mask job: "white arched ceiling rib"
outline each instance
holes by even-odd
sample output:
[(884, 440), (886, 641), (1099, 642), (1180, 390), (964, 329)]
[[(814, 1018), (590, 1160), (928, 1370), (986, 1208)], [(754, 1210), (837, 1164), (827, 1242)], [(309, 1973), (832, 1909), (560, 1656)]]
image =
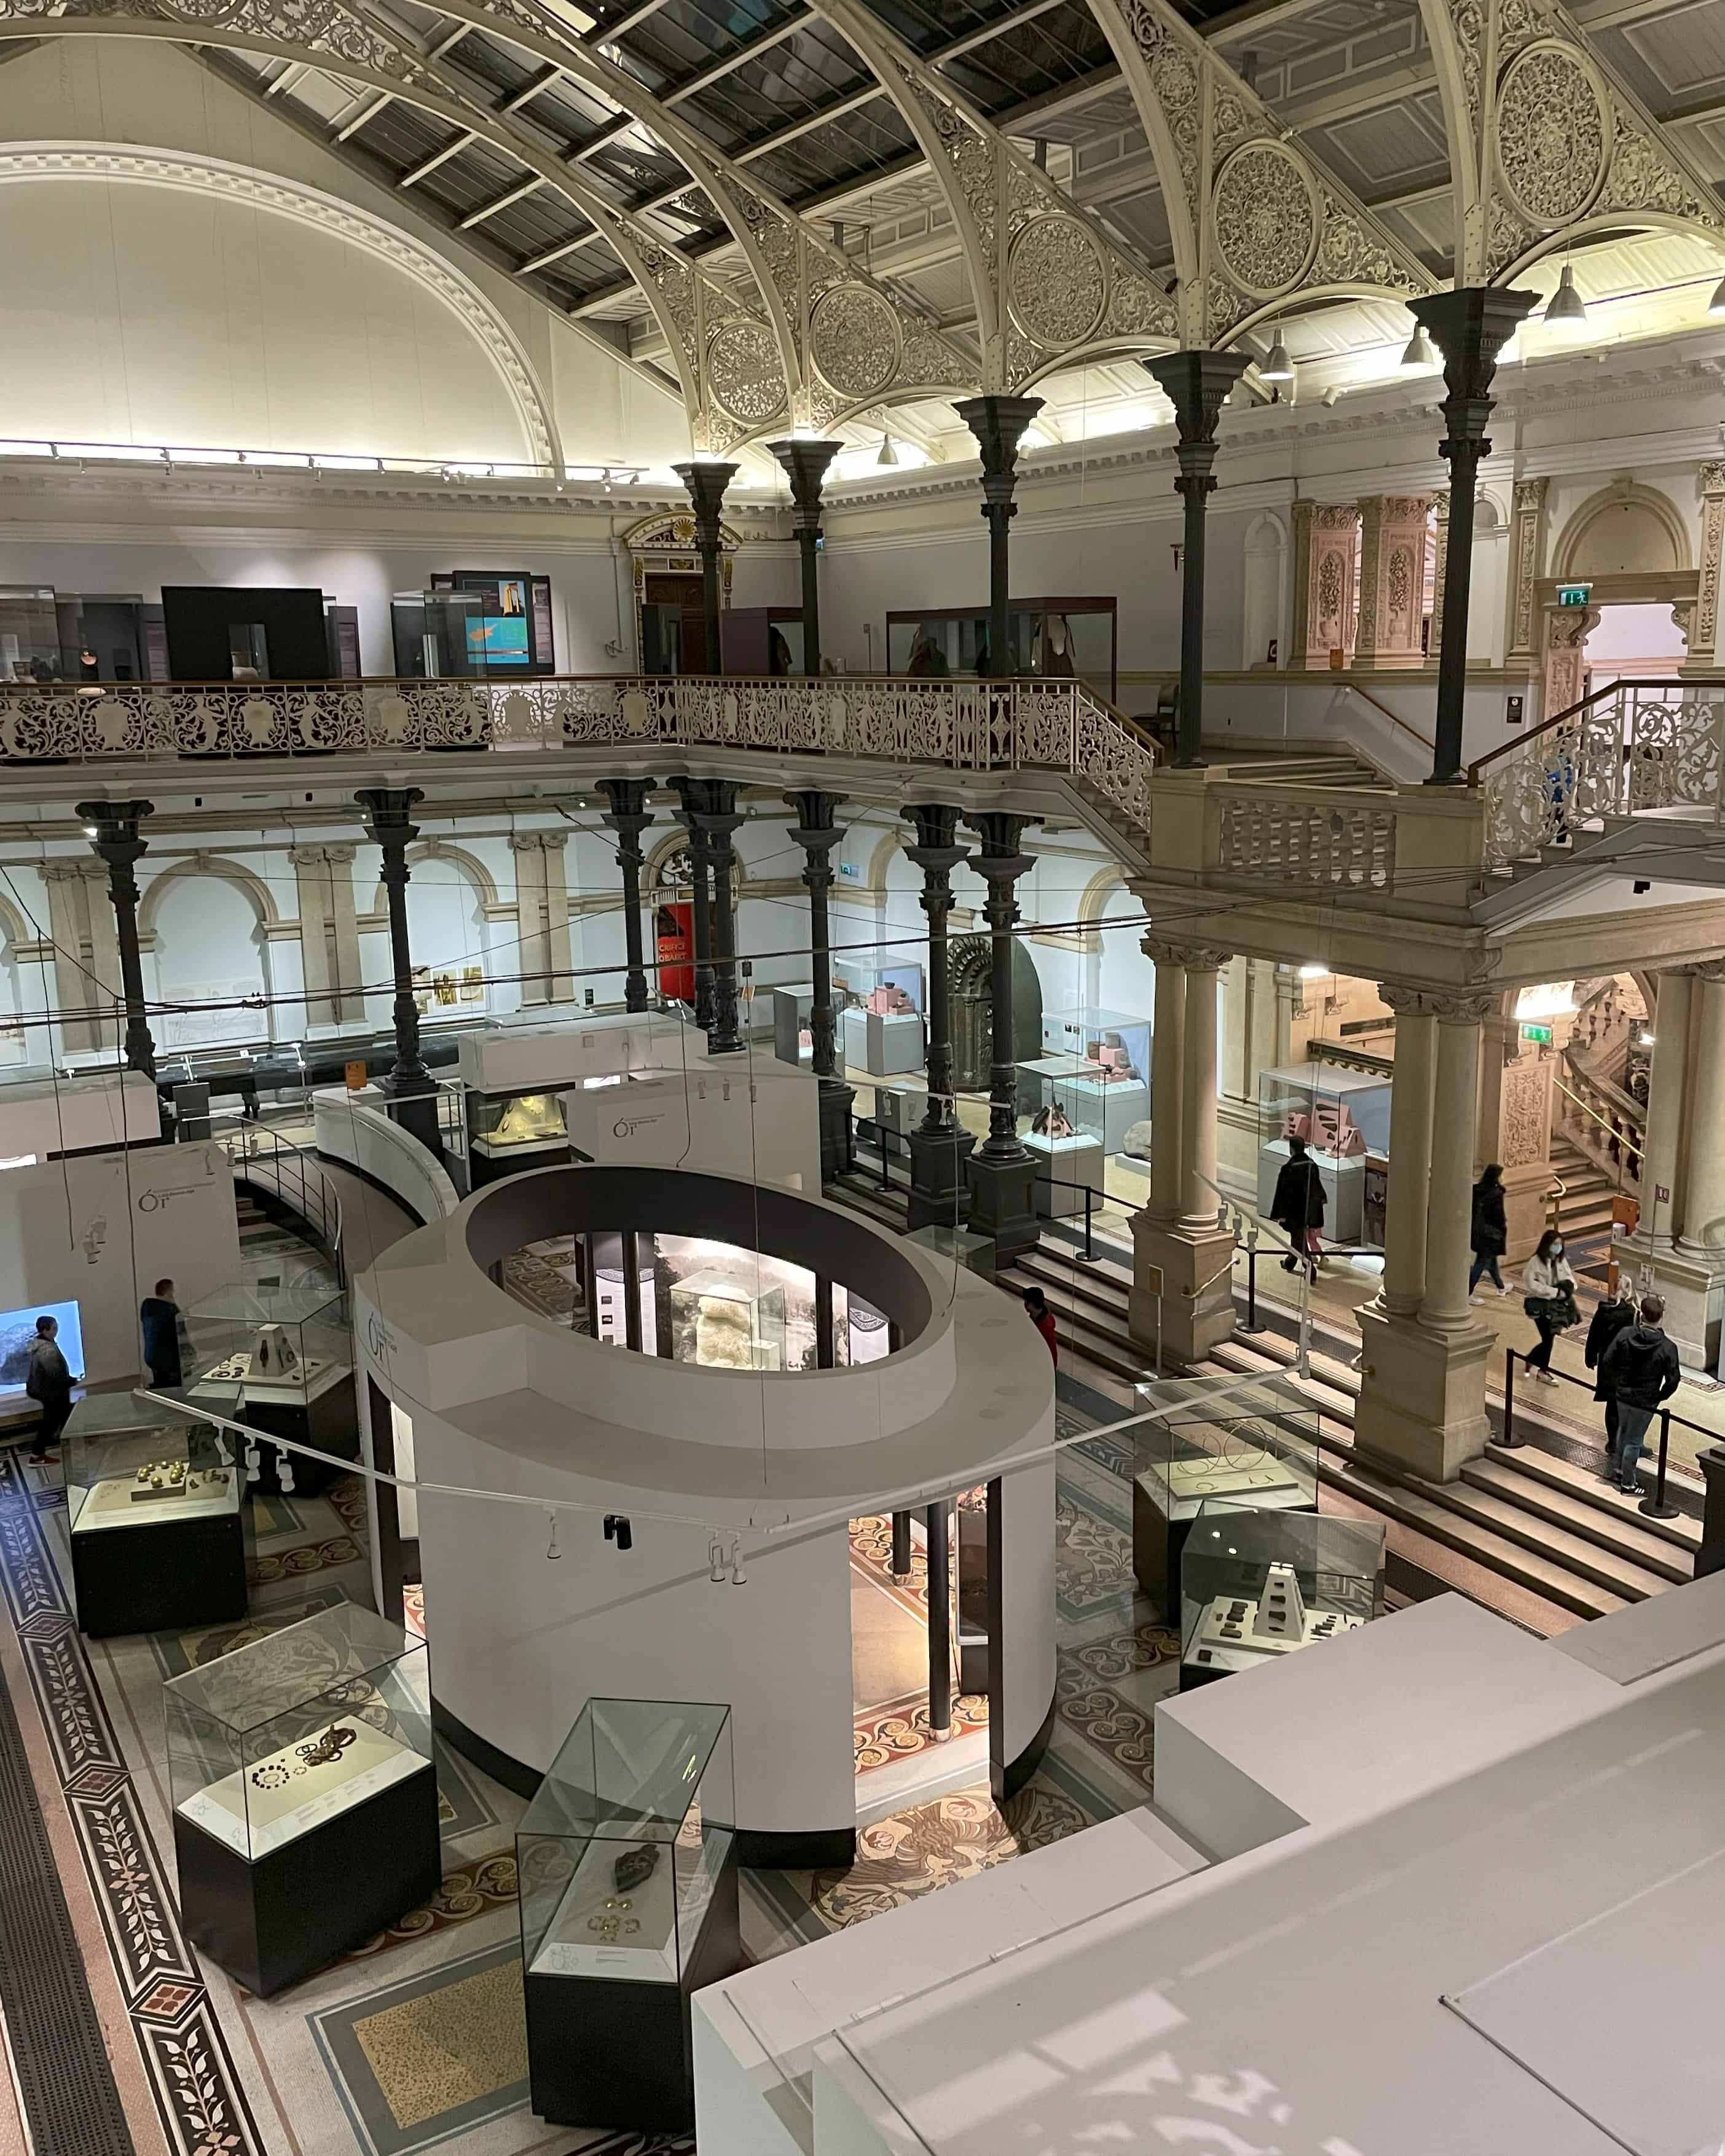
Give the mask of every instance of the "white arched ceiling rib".
[[(513, 157), (542, 179), (592, 222), (642, 290), (660, 325), (677, 371), (697, 449), (722, 448), (743, 431), (715, 407), (708, 394), (706, 357), (716, 327), (749, 318), (731, 294), (638, 222), (618, 212), (571, 169), (523, 135), (451, 90), (387, 27), (336, 0), (324, 0), (316, 9), (295, 12), (290, 0), (228, 0), (218, 13), (190, 18), (172, 13), (167, 0), (59, 0), (52, 34), (151, 37), (279, 58), (311, 65), (356, 84), (382, 90)], [(44, 18), (18, 12), (33, 0), (0, 0), (0, 40), (40, 36)]]
[(1568, 10), (1547, 0), (1420, 0), (1422, 17), (1436, 61), (1449, 141), (1457, 215), (1456, 283), (1505, 283), (1558, 243), (1583, 234), (1634, 225), (1700, 234), (1725, 243), (1725, 220), (1707, 176), (1660, 128), (1615, 69), (1596, 52)]
[(1117, 246), (1094, 216), (1076, 205), (932, 69), (855, 0), (812, 0), (816, 10), (838, 28), (875, 72), (910, 126), (951, 211), (969, 275), (983, 347), (982, 387), (988, 393), (1012, 391), (1048, 372), (1064, 357), (1147, 351), (1178, 340), (1175, 306), (1147, 270)]
[(1430, 274), (1348, 190), (1295, 144), (1268, 106), (1166, 0), (1089, 0), (1133, 95), (1161, 179), (1175, 247), (1183, 342), (1193, 348), (1223, 346), (1292, 300), (1359, 293), (1405, 298), (1435, 290)]
[[(796, 424), (823, 426), (847, 405), (923, 393), (933, 388), (974, 382), (975, 362), (964, 350), (859, 270), (838, 246), (809, 225), (621, 68), (574, 42), (555, 18), (527, 0), (438, 0), (440, 13), (483, 28), (587, 84), (645, 126), (708, 195), (746, 256), (775, 338)], [(741, 323), (722, 336), (716, 361), (708, 353), (710, 395), (740, 428), (762, 430), (780, 418), (783, 398), (765, 409), (772, 389), (770, 354), (762, 336)]]
[(140, 183), (239, 201), (336, 234), (410, 277), (457, 317), (485, 352), (515, 406), (532, 460), (560, 466), (562, 449), (549, 398), (518, 339), (477, 286), (452, 264), (398, 228), (308, 185), (221, 159), (133, 144), (43, 141), (0, 144), (0, 184), (66, 178)]

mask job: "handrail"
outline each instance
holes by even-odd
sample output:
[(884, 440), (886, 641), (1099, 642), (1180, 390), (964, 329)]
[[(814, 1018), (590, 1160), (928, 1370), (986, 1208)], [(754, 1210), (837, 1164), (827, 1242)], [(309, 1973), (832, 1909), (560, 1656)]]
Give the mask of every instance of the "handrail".
[[(1613, 1139), (1635, 1154), (1638, 1158), (1645, 1158), (1643, 1147), (1636, 1143), (1629, 1133), (1615, 1130), (1609, 1121), (1554, 1075), (1553, 1086), (1609, 1133)], [(1584, 1082), (1598, 1085), (1599, 1081), (1589, 1080)], [(1640, 1104), (1630, 1103), (1638, 1107)], [(1626, 1101), (1631, 1096), (1625, 1096)]]
[[(1563, 1060), (1579, 1083), (1591, 1087), (1599, 1093), (1622, 1113), (1630, 1116), (1639, 1124), (1645, 1124), (1645, 1106), (1614, 1081), (1594, 1075), (1584, 1068), (1573, 1048), (1565, 1048)], [(1553, 1082), (1568, 1094), (1570, 1090), (1554, 1075)]]
[(1542, 722), (1540, 726), (1516, 740), (1508, 742), (1466, 767), (1466, 783), (1470, 788), (1477, 787), (1481, 772), (1502, 759), (1520, 752), (1546, 733), (1569, 721), (1596, 703), (1626, 690), (1657, 689), (1685, 690), (1711, 686), (1725, 688), (1725, 675), (1645, 677), (1619, 677)]
[(1350, 680), (1343, 680), (1340, 685), (1345, 690), (1359, 697), (1402, 731), (1409, 734), (1425, 749), (1435, 751), (1435, 744), (1434, 740), (1403, 719), (1379, 699)]
[[(275, 1194), (313, 1227), (328, 1250), (339, 1283), (346, 1284), (342, 1218), (339, 1197), (334, 1188), (300, 1146), (259, 1125), (243, 1122), (237, 1134), (239, 1142), (236, 1170), (256, 1162), (275, 1170)], [(290, 1187), (290, 1181), (297, 1185), (297, 1200)]]

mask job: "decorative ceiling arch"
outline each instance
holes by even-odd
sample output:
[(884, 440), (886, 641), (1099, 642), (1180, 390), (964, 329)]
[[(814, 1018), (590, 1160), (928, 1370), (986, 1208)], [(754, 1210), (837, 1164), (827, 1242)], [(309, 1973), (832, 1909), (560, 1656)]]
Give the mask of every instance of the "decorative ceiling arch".
[[(732, 293), (637, 220), (616, 210), (564, 161), (547, 154), (529, 133), (473, 102), (361, 6), (341, 0), (320, 0), (316, 8), (296, 9), (293, 0), (214, 0), (211, 13), (193, 17), (172, 13), (173, 0), (54, 0), (52, 35), (157, 38), (188, 45), (210, 46), (312, 66), (353, 84), (382, 90), (511, 157), (564, 196), (608, 243), (640, 289), (664, 335), (683, 392), (696, 449), (723, 449), (742, 430), (708, 394), (708, 351), (721, 331), (751, 321)], [(24, 12), (39, 0), (0, 0), (0, 40), (40, 38), (44, 17)]]
[(562, 449), (552, 408), (529, 357), (506, 323), (470, 280), (421, 242), (354, 205), (302, 183), (224, 160), (140, 145), (46, 141), (0, 144), (0, 184), (69, 178), (141, 184), (239, 201), (336, 235), (409, 277), (452, 313), (485, 352), (515, 405), (531, 461), (562, 467)]
[(1557, 0), (1420, 0), (1422, 18), (1437, 65), (1458, 219), (1455, 242), (1456, 284), (1507, 283), (1534, 260), (1584, 233), (1635, 226), (1698, 233), (1725, 245), (1725, 218), (1712, 184), (1675, 138), (1666, 136), (1627, 85)]
[(1168, 0), (1089, 0), (1131, 89), (1158, 172), (1177, 257), (1181, 340), (1189, 348), (1222, 347), (1266, 318), (1315, 295), (1412, 297), (1437, 289), (1428, 270), (1350, 191), (1294, 141), (1273, 112)]
[(813, 0), (817, 11), (843, 33), (882, 82), (912, 131), (950, 209), (968, 272), (982, 349), (981, 385), (985, 393), (1014, 391), (1072, 352), (1103, 341), (1131, 352), (1178, 338), (1176, 307), (1144, 267), (1117, 245), (1101, 224), (984, 119), (951, 85), (855, 0)]

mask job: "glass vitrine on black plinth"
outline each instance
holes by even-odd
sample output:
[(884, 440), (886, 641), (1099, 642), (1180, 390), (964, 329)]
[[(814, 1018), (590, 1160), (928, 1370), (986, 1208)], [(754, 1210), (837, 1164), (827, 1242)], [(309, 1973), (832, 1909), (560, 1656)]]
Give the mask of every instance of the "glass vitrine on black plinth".
[(741, 1964), (730, 1710), (721, 1705), (594, 1699), (585, 1706), (517, 1829), (516, 1843), (531, 2109), (551, 2123), (683, 2132), (695, 2122), (690, 1996)]
[(1206, 1502), (1224, 1501), (1267, 1512), (1317, 1512), (1320, 1414), (1291, 1379), (1274, 1375), (1265, 1378), (1183, 1378), (1141, 1383), (1134, 1388), (1136, 1406), (1143, 1418), (1133, 1430), (1133, 1563), (1139, 1585), (1170, 1623), (1180, 1604), (1180, 1560), (1193, 1522)]
[(1286, 1510), (1264, 1510), (1211, 1498), (1199, 1507), (1184, 1541), (1180, 1563), (1181, 1691), (1185, 1691), (1266, 1665), (1363, 1627), (1382, 1609), (1387, 1529), (1382, 1523)]
[(216, 1428), (131, 1394), (86, 1394), (77, 1404), (62, 1436), (73, 1582), (80, 1630), (92, 1637), (184, 1628), (240, 1618), (246, 1613), (252, 1514), (236, 1441)]
[(438, 1805), (424, 1645), (368, 1611), (342, 1604), (172, 1679), (164, 1686), (165, 1722), (182, 1922), (195, 1943), (255, 1994), (268, 1996), (302, 1979), (433, 1897), (441, 1881)]
[(470, 1091), (466, 1096), (470, 1187), (475, 1188), (523, 1170), (570, 1164), (573, 1158), (563, 1108), (555, 1094), (534, 1092), (486, 1094)]
[[(357, 1460), (359, 1441), (348, 1309), (344, 1295), (320, 1282), (270, 1288), (239, 1281), (213, 1291), (185, 1312), (193, 1350), (182, 1391), (187, 1406), (351, 1460)], [(294, 1487), (300, 1494), (314, 1494), (343, 1471), (301, 1455), (294, 1459)], [(253, 1491), (272, 1495), (280, 1488), (280, 1461), (275, 1446), (262, 1445)]]

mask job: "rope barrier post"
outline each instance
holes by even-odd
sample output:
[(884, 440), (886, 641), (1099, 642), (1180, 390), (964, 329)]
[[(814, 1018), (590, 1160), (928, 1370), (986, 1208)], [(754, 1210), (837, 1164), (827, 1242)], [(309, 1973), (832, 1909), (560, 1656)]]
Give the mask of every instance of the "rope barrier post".
[(1638, 1508), (1641, 1514), (1652, 1519), (1668, 1520), (1679, 1517), (1678, 1508), (1667, 1502), (1666, 1480), (1670, 1422), (1670, 1410), (1662, 1407), (1660, 1410), (1660, 1437), (1655, 1489), (1651, 1496), (1640, 1501)]
[(1514, 1433), (1514, 1377), (1516, 1357), (1514, 1349), (1506, 1349), (1504, 1402), (1502, 1431), (1498, 1442), (1503, 1449), (1516, 1449), (1523, 1442)]
[(1247, 1333), (1255, 1333), (1261, 1330), (1258, 1317), (1256, 1297), (1256, 1270), (1257, 1248), (1255, 1237), (1248, 1245), (1246, 1254), (1248, 1266), (1248, 1303), (1245, 1324), (1239, 1329)]
[(1085, 1234), (1084, 1261), (1087, 1263), (1094, 1262), (1091, 1236), (1092, 1213), (1095, 1193), (1091, 1186), (1085, 1185)]

